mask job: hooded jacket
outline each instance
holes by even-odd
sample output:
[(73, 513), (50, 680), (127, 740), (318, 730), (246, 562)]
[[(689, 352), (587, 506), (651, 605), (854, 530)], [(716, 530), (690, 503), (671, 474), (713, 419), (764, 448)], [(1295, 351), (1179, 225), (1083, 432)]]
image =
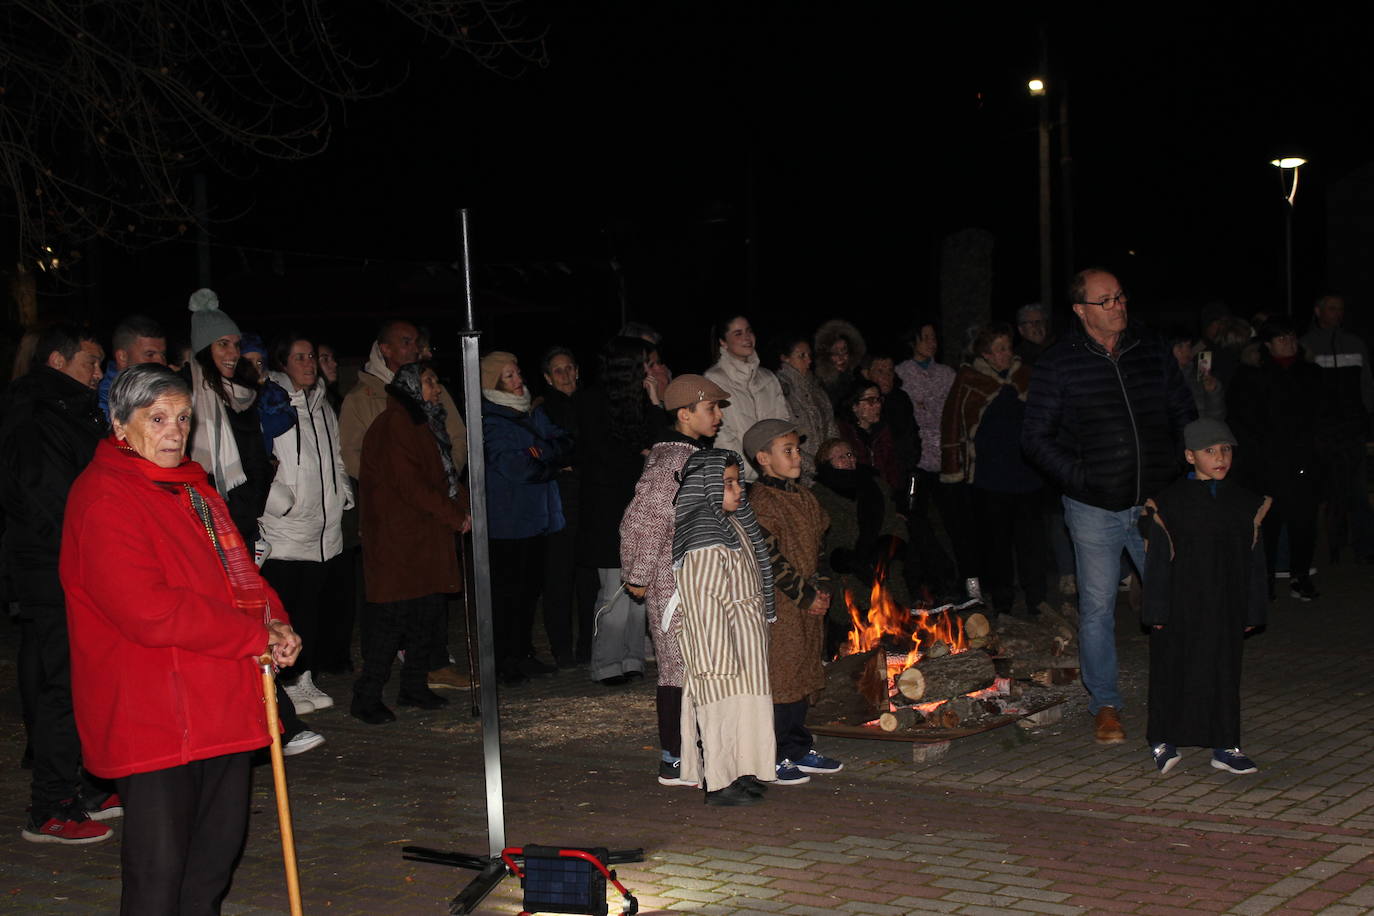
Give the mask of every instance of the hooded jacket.
[(272, 558), (281, 560), (325, 562), (342, 551), (342, 512), (353, 507), (353, 496), (341, 455), (338, 422), (328, 403), (325, 384), (321, 377), (311, 389), (291, 391), (292, 383), (284, 373), (270, 372), (270, 379), (289, 392), (290, 403), (296, 414), (296, 423), (274, 440), (273, 451), (279, 463), (259, 525), (264, 536), (272, 546)]
[(757, 474), (752, 465), (751, 456), (744, 456), (743, 438), (746, 431), (755, 423), (764, 419), (793, 419), (778, 378), (769, 370), (762, 367), (756, 352), (743, 361), (721, 349), (718, 361), (704, 372), (704, 376), (730, 393), (729, 402), (723, 413), (723, 422), (713, 444), (715, 448), (734, 450), (746, 459), (741, 467), (745, 481), (757, 480)]
[(1141, 505), (1179, 475), (1182, 463), (1182, 429), (1197, 416), (1194, 402), (1171, 351), (1159, 336), (1133, 323), (1121, 334), (1114, 357), (1077, 325), (1039, 358), (1032, 375), (1021, 435), (1022, 448), (1029, 461), (1056, 481), (1070, 499), (1110, 511), (1121, 511)]
[[(853, 324), (841, 319), (833, 319), (822, 324), (816, 333), (814, 343), (814, 373), (833, 402), (838, 404), (858, 375), (858, 369), (867, 351), (863, 336)], [(849, 350), (849, 371), (842, 374), (835, 369), (828, 355), (834, 343), (841, 338), (846, 340)]]
[(97, 445), (109, 430), (97, 405), (96, 392), (59, 371), (43, 365), (12, 383), (6, 392), (3, 419), (0, 425), (0, 495), (7, 518), (4, 545), (16, 600), (24, 607), (63, 607), (63, 593), (57, 573), (64, 514), (70, 489), (80, 473), (89, 463)]

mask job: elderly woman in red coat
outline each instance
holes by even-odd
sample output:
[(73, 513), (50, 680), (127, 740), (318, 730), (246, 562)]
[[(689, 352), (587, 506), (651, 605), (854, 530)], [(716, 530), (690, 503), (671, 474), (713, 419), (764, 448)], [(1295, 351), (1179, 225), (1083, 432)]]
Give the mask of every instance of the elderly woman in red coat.
[(184, 457), (191, 420), (190, 388), (182, 377), (151, 363), (123, 371), (110, 388), (109, 403), (114, 435), (101, 442), (91, 463), (74, 484), (67, 500), (60, 566), (70, 628), (73, 703), (87, 770), (115, 781), (125, 809), (122, 853), (122, 914), (218, 913), (246, 837), (251, 786), (250, 755), (270, 742), (257, 659), (269, 651), (277, 665), (290, 665), (301, 649), (278, 597), (262, 579), (223, 501), (198, 464)]

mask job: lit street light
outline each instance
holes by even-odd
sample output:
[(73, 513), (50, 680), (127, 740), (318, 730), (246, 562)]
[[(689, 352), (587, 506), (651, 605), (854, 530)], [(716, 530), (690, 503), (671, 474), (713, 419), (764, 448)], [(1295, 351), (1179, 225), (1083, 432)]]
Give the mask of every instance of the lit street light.
[(1285, 253), (1287, 314), (1291, 317), (1293, 313), (1293, 273), (1292, 258), (1293, 214), (1298, 184), (1298, 173), (1301, 166), (1307, 164), (1307, 160), (1300, 157), (1282, 157), (1271, 160), (1270, 164), (1279, 169), (1281, 191), (1286, 204), (1285, 209)]

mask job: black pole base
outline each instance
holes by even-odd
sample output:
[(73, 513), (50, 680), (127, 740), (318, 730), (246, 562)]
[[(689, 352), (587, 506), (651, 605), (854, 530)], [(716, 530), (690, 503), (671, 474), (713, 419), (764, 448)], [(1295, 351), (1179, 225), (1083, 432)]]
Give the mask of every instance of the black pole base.
[(474, 912), (481, 903), (501, 882), (508, 874), (506, 866), (500, 857), (483, 856), (461, 853), (439, 851), (422, 847), (408, 846), (403, 848), (403, 858), (408, 860), (468, 869), (477, 871), (478, 875), (455, 897), (450, 902), (449, 913), (453, 916), (461, 916)]

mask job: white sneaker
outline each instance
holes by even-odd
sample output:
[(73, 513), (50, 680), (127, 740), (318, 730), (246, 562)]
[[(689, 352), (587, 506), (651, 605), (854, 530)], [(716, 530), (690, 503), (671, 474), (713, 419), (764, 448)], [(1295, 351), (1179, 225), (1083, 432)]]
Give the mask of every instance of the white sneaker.
[(283, 690), (292, 702), (298, 715), (303, 715), (314, 711), (316, 707), (310, 695), (304, 688), (300, 682), (304, 678), (303, 674), (296, 685), (284, 685)]
[(326, 742), (325, 738), (318, 733), (305, 729), (283, 745), (282, 752), (284, 756), (294, 756), (308, 751)]
[(296, 687), (303, 687), (305, 693), (315, 710), (325, 709), (334, 706), (334, 700), (316, 686), (313, 682), (312, 672), (307, 671), (298, 677)]

